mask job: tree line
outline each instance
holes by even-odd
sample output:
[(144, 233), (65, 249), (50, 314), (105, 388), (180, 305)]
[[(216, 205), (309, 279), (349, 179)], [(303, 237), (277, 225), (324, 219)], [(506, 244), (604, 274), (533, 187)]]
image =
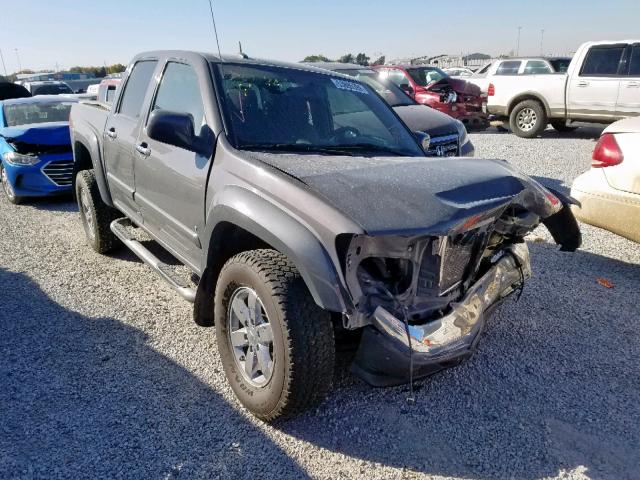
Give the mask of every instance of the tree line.
[(309, 62), (313, 63), (318, 62), (327, 62), (350, 63), (366, 66), (373, 65), (383, 65), (385, 62), (385, 56), (381, 56), (373, 62), (370, 62), (371, 58), (362, 52), (355, 55), (351, 53), (348, 53), (336, 59), (332, 60), (321, 54), (317, 54), (306, 56), (301, 62)]

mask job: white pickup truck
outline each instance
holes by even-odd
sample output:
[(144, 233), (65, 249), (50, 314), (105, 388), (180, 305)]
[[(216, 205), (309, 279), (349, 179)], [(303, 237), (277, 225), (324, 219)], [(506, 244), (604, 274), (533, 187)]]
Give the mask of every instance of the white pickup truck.
[(531, 138), (538, 136), (549, 123), (560, 132), (574, 130), (573, 122), (610, 123), (622, 118), (640, 115), (640, 40), (604, 41), (583, 43), (577, 50), (565, 74), (515, 75), (494, 76), (487, 88), (488, 112), (498, 118), (508, 119), (512, 131), (520, 137)]

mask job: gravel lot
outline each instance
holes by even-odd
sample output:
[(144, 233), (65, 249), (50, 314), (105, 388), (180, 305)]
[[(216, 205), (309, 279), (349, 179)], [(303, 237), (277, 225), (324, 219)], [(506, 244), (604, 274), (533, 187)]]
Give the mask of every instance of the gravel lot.
[[(420, 382), (415, 406), (405, 404), (406, 388), (372, 389), (343, 370), (337, 371), (335, 391), (321, 407), (295, 420), (272, 427), (259, 423), (241, 409), (227, 386), (216, 351), (213, 329), (201, 329), (191, 321), (191, 307), (125, 250), (112, 257), (100, 257), (86, 246), (75, 206), (70, 200), (36, 201), (16, 208), (0, 197), (0, 286), (2, 294), (0, 349), (0, 478), (88, 477), (101, 478), (478, 478), (608, 478), (613, 479), (640, 478), (640, 343), (637, 336), (640, 283), (640, 246), (603, 230), (584, 226), (584, 248), (573, 254), (559, 252), (541, 228), (530, 237), (534, 274), (519, 302), (509, 301), (489, 324), (476, 354), (469, 362)], [(549, 130), (542, 139), (526, 140), (492, 130), (472, 135), (478, 156), (504, 158), (550, 185), (568, 184), (588, 167), (594, 140), (602, 129), (592, 127), (561, 137)], [(602, 276), (615, 286), (609, 290), (596, 282)]]

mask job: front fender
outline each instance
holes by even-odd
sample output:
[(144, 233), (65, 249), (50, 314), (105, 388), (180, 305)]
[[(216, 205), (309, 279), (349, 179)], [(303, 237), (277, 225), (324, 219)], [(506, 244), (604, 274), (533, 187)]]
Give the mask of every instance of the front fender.
[[(315, 302), (323, 309), (335, 312), (346, 312), (345, 294), (335, 267), (329, 255), (321, 242), (310, 228), (278, 206), (273, 204), (249, 190), (236, 186), (230, 186), (216, 199), (216, 203), (206, 219), (207, 231), (205, 238), (209, 241), (218, 241), (215, 234), (216, 226), (226, 223), (242, 228), (284, 254), (295, 264), (306, 284)], [(215, 250), (206, 244), (207, 258), (203, 268), (216, 259), (209, 258)]]

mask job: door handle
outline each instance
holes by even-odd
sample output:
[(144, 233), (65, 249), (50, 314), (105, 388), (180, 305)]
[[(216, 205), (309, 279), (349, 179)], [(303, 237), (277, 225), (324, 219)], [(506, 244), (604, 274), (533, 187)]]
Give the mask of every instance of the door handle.
[(108, 137), (112, 139), (116, 139), (117, 138), (117, 134), (114, 127), (111, 127), (106, 133)]
[(146, 157), (150, 155), (151, 151), (149, 147), (148, 147), (146, 143), (141, 143), (135, 147), (137, 151), (137, 152)]
[(635, 81), (631, 81), (626, 84), (627, 88), (638, 88), (640, 85), (640, 83)]
[(589, 82), (582, 80), (583, 81), (579, 81), (577, 85), (579, 87), (587, 87), (589, 84)]

